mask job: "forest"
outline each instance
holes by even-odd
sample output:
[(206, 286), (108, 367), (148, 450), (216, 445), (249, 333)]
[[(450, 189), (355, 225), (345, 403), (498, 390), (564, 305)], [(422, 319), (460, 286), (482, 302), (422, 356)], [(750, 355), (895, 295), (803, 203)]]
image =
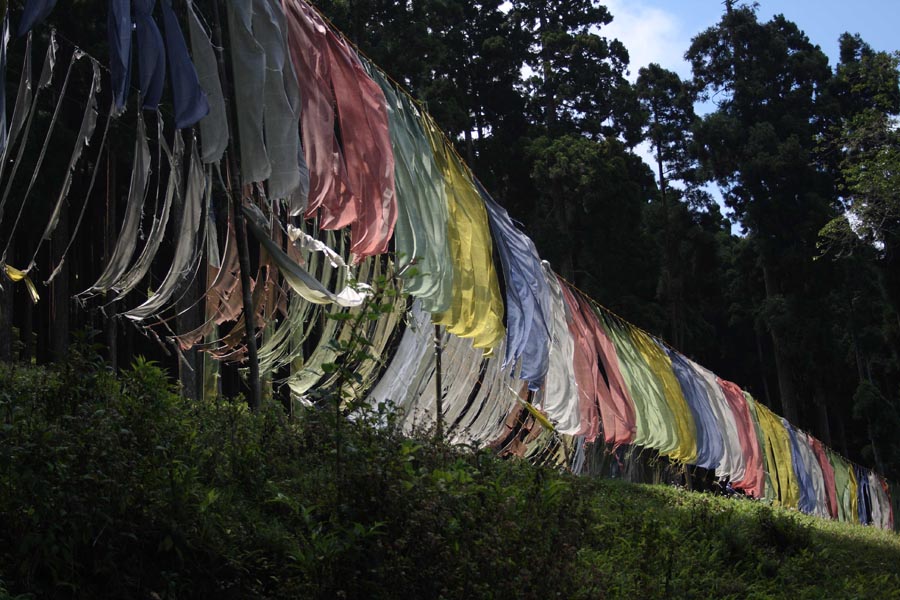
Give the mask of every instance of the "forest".
[[(834, 66), (799, 24), (780, 16), (761, 22), (753, 6), (727, 1), (718, 25), (696, 34), (685, 54), (693, 69), (690, 81), (653, 64), (639, 69), (635, 83), (630, 83), (628, 49), (603, 33), (615, 15), (594, 2), (485, 2), (425, 0), (407, 3), (320, 0), (316, 5), (361, 51), (425, 106), (482, 183), (529, 236), (558, 273), (596, 301), (751, 392), (766, 405), (844, 454), (893, 478), (900, 474), (900, 267), (900, 201), (896, 118), (900, 110), (897, 53), (875, 48), (848, 32), (840, 37), (840, 61)], [(136, 327), (69, 299), (100, 257), (109, 255), (118, 221), (110, 198), (90, 208), (86, 221), (95, 238), (76, 246), (43, 303), (33, 306), (21, 286), (4, 285), (0, 315), (0, 359), (45, 362), (63, 357), (76, 332), (91, 330), (112, 364), (128, 364), (137, 354), (158, 355), (158, 345)], [(96, 57), (108, 56), (102, 3), (82, 1), (57, 7), (48, 19), (65, 45), (77, 44)], [(14, 237), (7, 218), (0, 233), (9, 263), (32, 252), (44, 212), (26, 211)], [(118, 190), (127, 185), (129, 136), (113, 121), (105, 175)], [(61, 256), (78, 214), (64, 205), (54, 240), (34, 252), (41, 261)], [(6, 96), (11, 99), (22, 55), (22, 44), (10, 44)], [(75, 171), (73, 187), (81, 189), (92, 179), (88, 167)], [(62, 106), (61, 124), (78, 123), (78, 107)], [(46, 162), (65, 164), (64, 145), (50, 147)], [(34, 197), (51, 197), (53, 182), (38, 179)], [(648, 166), (635, 152), (640, 143), (648, 143), (655, 163)], [(75, 71), (70, 86), (80, 92), (90, 87), (85, 74)], [(701, 99), (715, 108), (701, 116), (694, 111)], [(713, 197), (717, 188), (729, 216)]]

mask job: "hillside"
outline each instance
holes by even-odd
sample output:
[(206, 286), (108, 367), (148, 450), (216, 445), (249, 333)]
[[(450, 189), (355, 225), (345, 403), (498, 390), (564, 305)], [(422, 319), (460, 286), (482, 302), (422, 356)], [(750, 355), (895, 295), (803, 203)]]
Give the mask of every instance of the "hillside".
[(688, 492), (674, 488), (577, 477), (478, 452), (400, 436), (390, 410), (361, 410), (337, 423), (330, 410), (313, 410), (289, 417), (276, 405), (252, 415), (241, 401), (188, 402), (176, 395), (167, 376), (151, 363), (139, 362), (117, 379), (99, 362), (76, 352), (68, 363), (53, 369), (0, 365), (0, 465), (0, 598), (298, 598), (302, 597), (395, 598), (770, 598), (900, 598), (900, 537), (871, 528), (828, 522), (749, 501)]

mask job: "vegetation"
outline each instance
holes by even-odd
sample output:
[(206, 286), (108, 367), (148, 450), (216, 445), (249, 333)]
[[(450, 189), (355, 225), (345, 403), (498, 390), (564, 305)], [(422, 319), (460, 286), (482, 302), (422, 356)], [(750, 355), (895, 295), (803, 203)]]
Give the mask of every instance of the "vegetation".
[(461, 597), (484, 598), (723, 597), (886, 598), (900, 591), (900, 539), (888, 532), (825, 521), (770, 508), (762, 503), (569, 475), (434, 442), (428, 431), (410, 439), (399, 435), (390, 410), (361, 408), (341, 424), (342, 465), (337, 469), (334, 413), (329, 409), (310, 409), (290, 420), (276, 405), (251, 414), (242, 399), (184, 400), (156, 364), (139, 360), (117, 378), (99, 363), (77, 352), (69, 363), (52, 368), (3, 365), (0, 369), (0, 465), (0, 598), (334, 598)]

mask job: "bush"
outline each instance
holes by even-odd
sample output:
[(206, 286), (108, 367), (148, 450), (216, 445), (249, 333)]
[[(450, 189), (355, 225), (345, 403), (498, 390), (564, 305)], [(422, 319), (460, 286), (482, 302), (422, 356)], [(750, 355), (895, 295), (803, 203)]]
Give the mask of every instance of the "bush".
[(292, 420), (273, 404), (251, 414), (241, 398), (188, 402), (177, 395), (165, 373), (152, 362), (140, 360), (117, 379), (87, 353), (76, 353), (71, 364), (47, 368), (0, 365), (0, 599), (22, 594), (40, 598), (480, 598), (729, 597), (890, 597), (890, 590), (900, 589), (900, 544), (895, 536), (856, 526), (844, 527), (762, 505), (662, 488), (575, 477), (515, 461), (501, 461), (488, 452), (447, 447), (429, 435), (402, 437), (391, 410), (358, 406), (349, 419), (331, 406), (303, 409)]

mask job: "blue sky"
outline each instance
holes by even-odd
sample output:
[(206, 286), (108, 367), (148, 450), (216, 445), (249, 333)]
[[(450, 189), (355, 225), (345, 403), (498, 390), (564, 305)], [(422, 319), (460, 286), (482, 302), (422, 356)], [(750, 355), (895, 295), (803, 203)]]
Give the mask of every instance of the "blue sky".
[[(636, 77), (639, 68), (655, 61), (685, 78), (690, 76), (689, 66), (683, 60), (683, 55), (694, 35), (718, 22), (725, 7), (721, 0), (601, 0), (613, 14), (614, 22), (600, 33), (606, 36), (619, 38), (630, 52), (632, 78)], [(900, 50), (900, 0), (759, 0), (758, 14), (761, 20), (766, 20), (779, 13), (797, 24), (807, 35), (813, 43), (819, 45), (830, 58), (832, 66), (837, 62), (838, 38), (842, 32), (858, 33), (876, 50)]]

